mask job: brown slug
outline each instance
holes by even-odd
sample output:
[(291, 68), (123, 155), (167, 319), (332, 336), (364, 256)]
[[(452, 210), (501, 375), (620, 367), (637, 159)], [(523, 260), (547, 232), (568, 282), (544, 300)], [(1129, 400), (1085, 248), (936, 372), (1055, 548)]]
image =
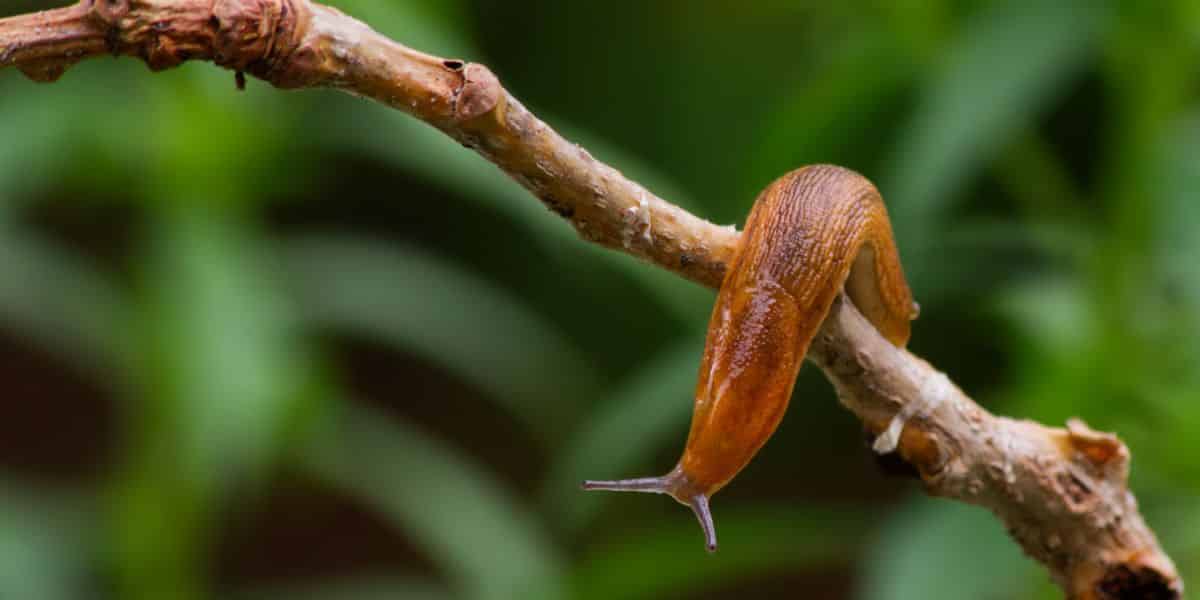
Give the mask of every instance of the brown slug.
[(744, 468), (777, 428), (787, 407), (797, 375), (810, 344), (841, 290), (888, 341), (897, 346), (906, 345), (917, 309), (904, 276), (885, 207), (878, 191), (866, 178), (850, 170), (830, 165), (813, 165), (794, 170), (773, 182), (758, 196), (722, 282), (710, 321), (697, 384), (692, 424), (683, 455), (674, 469), (662, 477), (584, 482), (584, 489), (664, 493), (692, 508), (702, 526), (708, 551), (715, 551), (717, 543), (708, 500)]

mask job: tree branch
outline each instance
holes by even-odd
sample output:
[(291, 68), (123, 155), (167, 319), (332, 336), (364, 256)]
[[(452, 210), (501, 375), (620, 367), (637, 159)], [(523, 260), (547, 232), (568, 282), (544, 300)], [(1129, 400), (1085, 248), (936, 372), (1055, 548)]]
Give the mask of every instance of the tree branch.
[[(715, 226), (661, 199), (565, 139), (523, 107), (484, 65), (426, 55), (390, 40), (337, 10), (304, 0), (83, 0), (70, 7), (0, 20), (0, 67), (15, 66), (35, 81), (52, 82), (83, 58), (106, 54), (137, 56), (157, 71), (194, 58), (253, 75), (282, 88), (332, 87), (373, 99), (421, 119), (493, 162), (575, 227), (583, 239), (634, 255), (708, 287), (717, 288), (739, 239), (735, 228)], [(906, 350), (893, 348), (844, 297), (836, 303), (809, 355), (833, 383), (843, 404), (857, 415), (876, 437), (876, 451), (895, 452), (916, 468), (929, 493), (987, 507), (999, 517), (1024, 551), (1044, 565), (1072, 599), (1179, 598), (1183, 582), (1143, 519), (1127, 486), (1129, 451), (1115, 436), (1093, 431), (1077, 420), (1060, 429), (994, 416), (969, 399), (946, 376)]]

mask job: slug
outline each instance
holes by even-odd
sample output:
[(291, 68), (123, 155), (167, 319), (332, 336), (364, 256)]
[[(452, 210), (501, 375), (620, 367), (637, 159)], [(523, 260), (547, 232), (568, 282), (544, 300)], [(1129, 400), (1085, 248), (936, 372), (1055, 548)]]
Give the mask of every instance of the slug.
[(910, 336), (910, 322), (919, 313), (902, 270), (887, 211), (878, 191), (866, 178), (850, 170), (830, 165), (813, 165), (794, 170), (773, 182), (758, 196), (722, 282), (712, 313), (694, 396), (694, 413), (685, 449), (675, 468), (662, 477), (584, 482), (583, 489), (663, 493), (692, 508), (702, 528), (707, 549), (715, 552), (718, 543), (708, 500), (746, 466), (777, 428), (787, 407), (797, 375), (810, 344), (838, 294), (843, 292), (889, 342), (903, 348)]

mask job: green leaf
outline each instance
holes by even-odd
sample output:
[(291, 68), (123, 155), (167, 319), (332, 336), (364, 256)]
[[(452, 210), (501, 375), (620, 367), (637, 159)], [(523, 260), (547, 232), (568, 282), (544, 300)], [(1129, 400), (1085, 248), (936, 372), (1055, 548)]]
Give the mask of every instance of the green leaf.
[(628, 538), (589, 554), (572, 577), (572, 590), (577, 600), (619, 600), (652, 599), (702, 593), (707, 590), (795, 569), (842, 562), (851, 558), (876, 520), (871, 511), (854, 508), (832, 508), (797, 506), (782, 508), (758, 506), (746, 506), (717, 512), (717, 529), (721, 545), (718, 553), (707, 555), (703, 547), (702, 535), (693, 517), (681, 506), (672, 522), (641, 530), (626, 528), (621, 533)]
[(5, 218), (18, 201), (23, 201), (36, 189), (49, 180), (47, 176), (62, 159), (55, 151), (61, 147), (68, 128), (68, 119), (56, 118), (64, 107), (62, 102), (19, 102), (21, 96), (8, 91), (14, 87), (11, 82), (0, 87), (0, 129), (8, 140), (21, 140), (21, 143), (0, 143), (0, 219)]
[(233, 595), (233, 600), (451, 600), (452, 594), (440, 585), (414, 577), (377, 575), (373, 576), (358, 576), (315, 582), (299, 582), (244, 591)]
[[(312, 121), (326, 124), (316, 129), (320, 144), (346, 148), (418, 175), (506, 218), (530, 234), (528, 240), (543, 247), (546, 256), (579, 270), (598, 265), (610, 265), (639, 283), (646, 292), (681, 322), (690, 323), (706, 318), (712, 295), (700, 287), (627, 256), (582, 242), (571, 226), (548, 210), (526, 190), (493, 165), (421, 121), (380, 107), (368, 109), (347, 99), (330, 99), (330, 106), (341, 106), (337, 120), (313, 114)], [(621, 159), (614, 165), (649, 178), (645, 182), (656, 182), (657, 190), (679, 190), (652, 169), (608, 148), (605, 154), (595, 154), (601, 160)], [(677, 193), (669, 198), (676, 203), (688, 204), (684, 195)], [(604, 146), (592, 139), (593, 147)]]
[(985, 509), (938, 499), (919, 497), (890, 516), (888, 524), (870, 548), (864, 569), (862, 590), (858, 597), (863, 600), (960, 600), (966, 598), (985, 600), (1028, 599), (1031, 583), (1047, 578), (1035, 563), (1022, 555), (1020, 550), (1005, 533), (1000, 523)]
[(994, 302), (1001, 313), (1011, 318), (1022, 334), (1029, 337), (1034, 345), (1045, 349), (1041, 354), (1058, 355), (1070, 355), (1096, 337), (1094, 311), (1088, 302), (1087, 290), (1073, 277), (1046, 277), (1032, 279), (1019, 285), (1012, 286)]
[[(987, 297), (982, 291), (1013, 280), (1018, 287), (1029, 274), (1017, 258), (1035, 256), (1047, 262), (1047, 270), (1081, 269), (1091, 257), (1096, 245), (1089, 229), (1070, 223), (1051, 223), (1043, 222), (1021, 223), (1008, 220), (988, 219), (960, 219), (955, 227), (944, 232), (937, 244), (942, 253), (938, 258), (939, 278), (925, 286), (926, 297), (940, 298), (970, 295)], [(998, 292), (1002, 298), (1007, 292), (1002, 289)], [(989, 264), (989, 269), (980, 269), (982, 264)]]
[(584, 355), (553, 326), (502, 289), (418, 249), (357, 239), (330, 237), (301, 238), (286, 245), (287, 268), (295, 285), (296, 297), (310, 321), (386, 342), (432, 361), (486, 391), (543, 442), (558, 439), (578, 418), (582, 401), (599, 389), (599, 378)]
[[(54, 86), (43, 86), (24, 80), (11, 69), (0, 74), (0, 131), (4, 132), (6, 142), (0, 145), (0, 213), (27, 202), (38, 192), (53, 185), (61, 185), (64, 174), (72, 175), (85, 155), (81, 148), (89, 146), (99, 131), (104, 131), (115, 120), (114, 128), (124, 125), (124, 118), (129, 111), (110, 109), (114, 106), (130, 104), (129, 96), (120, 93), (134, 83), (118, 68), (112, 68), (113, 63), (97, 66), (96, 72), (73, 73)], [(80, 110), (81, 98), (86, 98), (93, 106), (104, 107), (106, 121), (91, 121), (87, 110)], [(86, 156), (93, 166), (106, 163), (107, 156)]]
[(758, 188), (787, 171), (806, 164), (835, 163), (854, 168), (853, 158), (862, 154), (860, 145), (876, 146), (879, 142), (878, 130), (889, 106), (898, 100), (899, 93), (909, 84), (918, 71), (921, 61), (888, 31), (869, 31), (840, 45), (827, 65), (812, 77), (801, 80), (796, 89), (783, 95), (779, 107), (765, 121), (760, 149), (748, 163), (747, 188)]
[(410, 47), (435, 55), (461, 57), (470, 60), (482, 60), (468, 37), (464, 35), (462, 24), (468, 18), (459, 0), (334, 0), (327, 3), (362, 21), (383, 35)]
[(183, 437), (170, 443), (180, 445), (197, 481), (230, 480), (260, 469), (270, 456), (281, 422), (312, 387), (312, 355), (300, 338), (300, 322), (282, 289), (275, 265), (263, 257), (271, 256), (270, 247), (255, 239), (250, 228), (230, 218), (201, 210), (174, 211), (157, 222), (151, 266), (148, 274), (149, 302), (143, 322), (151, 336), (143, 348), (142, 360), (151, 401), (169, 404), (179, 409), (178, 418), (161, 424)]
[[(583, 422), (583, 426), (557, 455), (548, 475), (542, 494), (545, 506), (572, 531), (580, 531), (614, 495), (582, 492), (578, 485), (582, 479), (606, 479), (659, 474), (648, 471), (658, 469), (664, 473), (673, 465), (651, 465), (647, 460), (667, 444), (675, 443), (681, 447), (686, 436), (698, 366), (703, 349), (703, 339), (692, 339), (675, 345), (647, 360), (643, 367), (618, 385)], [(633, 473), (637, 469), (648, 469), (647, 473)]]
[[(1189, 440), (1200, 427), (1200, 405), (1196, 401), (1196, 390), (1200, 388), (1200, 347), (1195, 343), (1200, 334), (1200, 275), (1195, 267), (1200, 261), (1200, 242), (1195, 233), (1200, 224), (1200, 209), (1195, 200), (1195, 191), (1200, 184), (1200, 113), (1172, 124), (1156, 151), (1150, 196), (1156, 208), (1148, 260), (1155, 272), (1151, 289), (1138, 291), (1139, 300), (1128, 322), (1137, 325), (1151, 359), (1139, 371), (1142, 378), (1139, 386), (1151, 415), (1138, 413), (1144, 429), (1146, 448), (1155, 450), (1152, 468), (1141, 472), (1158, 478), (1156, 489), (1179, 491), (1200, 489), (1200, 468), (1190, 456)], [(1134, 456), (1147, 457), (1147, 452)]]
[(1085, 201), (1076, 181), (1057, 151), (1046, 138), (1035, 131), (1028, 131), (1019, 135), (994, 161), (991, 172), (1006, 189), (1007, 193), (1020, 208), (1021, 216), (1028, 222), (1069, 222), (1080, 228), (1088, 224), (1089, 217), (1096, 217)]
[[(299, 119), (305, 98), (284, 96), (257, 80), (243, 92), (237, 92), (230, 72), (197, 63), (186, 68), (168, 71), (143, 80), (149, 100), (143, 114), (124, 115), (131, 122), (129, 130), (146, 130), (147, 136), (122, 135), (131, 139), (129, 152), (115, 156), (140, 187), (140, 199), (154, 206), (165, 204), (188, 204), (227, 207), (262, 201), (290, 185), (306, 158), (292, 154), (295, 136), (303, 134)], [(108, 135), (106, 143), (121, 139), (122, 134)]]
[(1152, 191), (1161, 199), (1156, 234), (1156, 257), (1170, 285), (1180, 290), (1193, 311), (1200, 310), (1200, 277), (1195, 266), (1200, 263), (1200, 236), (1196, 236), (1196, 228), (1200, 223), (1200, 203), (1196, 202), (1195, 194), (1200, 185), (1200, 113), (1187, 119), (1182, 119), (1171, 129), (1171, 133), (1163, 145), (1157, 165), (1158, 171), (1153, 179), (1159, 186)]
[(942, 236), (952, 199), (1014, 132), (1024, 131), (1047, 105), (1083, 70), (1095, 45), (1105, 11), (1104, 5), (1076, 0), (1053, 2), (1021, 0), (996, 4), (970, 23), (946, 52), (949, 58), (934, 74), (903, 134), (881, 182), (901, 247), (911, 259), (905, 261), (906, 271), (919, 298), (936, 276), (936, 241)]
[(148, 264), (144, 273), (145, 299), (131, 329), (141, 332), (135, 355), (135, 391), (138, 402), (131, 410), (129, 461), (117, 479), (112, 497), (115, 554), (121, 591), (131, 597), (200, 598), (203, 594), (203, 557), (212, 517), (219, 503), (237, 492), (254, 492), (279, 449), (285, 429), (316, 394), (318, 372), (298, 332), (296, 319), (277, 285), (276, 271), (262, 259), (269, 256), (248, 225), (222, 213), (183, 207), (160, 214), (154, 224)]
[(445, 572), (461, 597), (476, 600), (523, 598), (557, 598), (561, 591), (563, 561), (532, 514), (519, 505), (493, 477), (450, 447), (401, 422), (374, 413), (354, 403), (344, 403), (339, 422), (306, 452), (305, 464), (321, 478), (351, 493), (389, 519), (421, 545)]
[(46, 600), (66, 600), (88, 596), (88, 555), (95, 540), (94, 515), (85, 510), (80, 499), (16, 486), (6, 482), (0, 486), (0, 597)]
[(522, 187), (490, 163), (455, 142), (437, 130), (414, 118), (383, 107), (367, 107), (348, 98), (332, 97), (322, 111), (335, 108), (339, 118), (318, 120), (318, 114), (311, 117), (316, 125), (317, 142), (322, 146), (347, 149), (420, 176), (496, 212), (524, 227), (535, 236), (533, 242), (548, 243), (547, 239), (556, 243), (577, 242), (569, 225), (550, 213)]
[(1200, 575), (1200, 497), (1188, 496), (1173, 489), (1165, 502), (1160, 501), (1155, 503), (1141, 502), (1146, 505), (1144, 512), (1148, 523), (1157, 534), (1168, 554), (1174, 558), (1181, 567), (1189, 568)]
[(75, 363), (106, 374), (119, 365), (122, 352), (128, 341), (128, 334), (119, 327), (127, 308), (120, 292), (96, 267), (83, 258), (36, 236), (30, 235), (14, 226), (0, 225), (0, 319), (6, 329), (18, 332), (40, 343), (44, 348), (60, 353)]

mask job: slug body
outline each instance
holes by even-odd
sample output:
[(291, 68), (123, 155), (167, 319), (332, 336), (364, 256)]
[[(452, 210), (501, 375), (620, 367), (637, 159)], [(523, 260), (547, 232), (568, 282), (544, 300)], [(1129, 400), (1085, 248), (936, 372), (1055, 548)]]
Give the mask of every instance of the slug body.
[(716, 549), (716, 536), (708, 506), (709, 498), (744, 468), (777, 428), (787, 407), (797, 375), (810, 344), (838, 294), (844, 290), (857, 307), (888, 341), (897, 346), (906, 345), (917, 308), (905, 279), (884, 204), (876, 188), (860, 174), (837, 166), (817, 165), (794, 170), (769, 185), (756, 200), (734, 256), (728, 266), (711, 317), (696, 389), (692, 425), (683, 455), (673, 471), (661, 477), (584, 483), (585, 489), (665, 493), (693, 509), (702, 526), (709, 551)]

